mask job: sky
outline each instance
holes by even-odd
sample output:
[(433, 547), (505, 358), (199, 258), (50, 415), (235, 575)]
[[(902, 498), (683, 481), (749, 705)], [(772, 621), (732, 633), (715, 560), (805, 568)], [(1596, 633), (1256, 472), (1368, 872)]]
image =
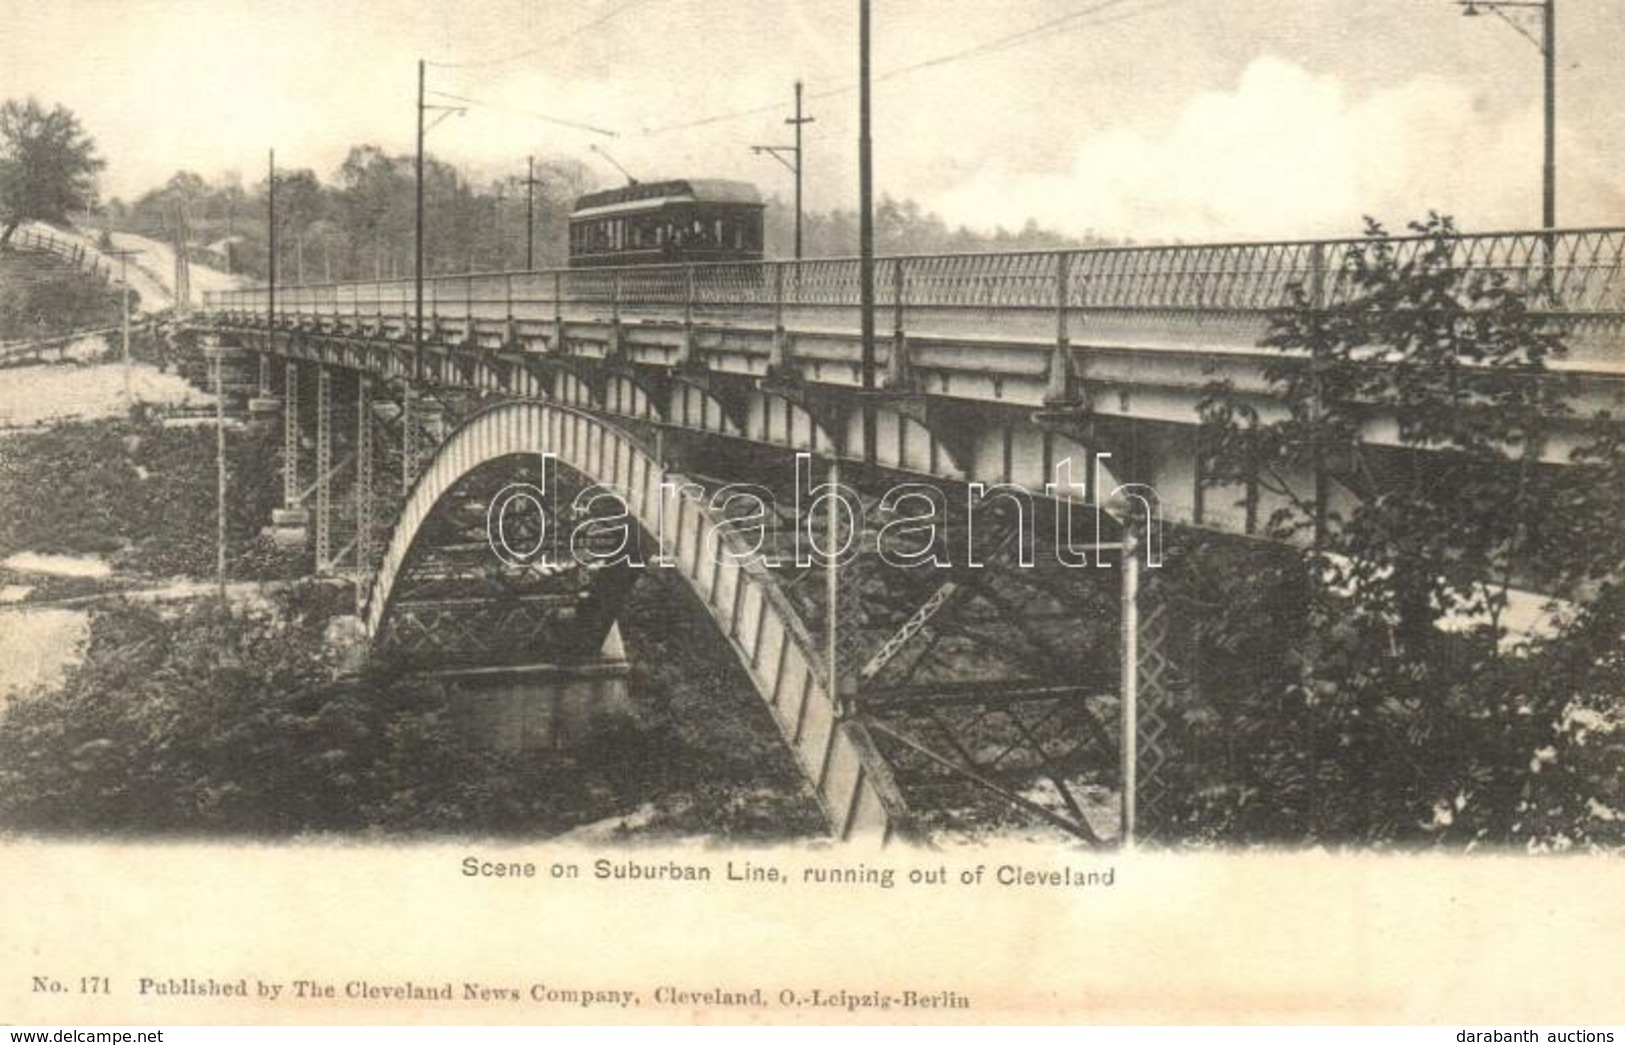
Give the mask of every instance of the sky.
[[(1470, 230), (1531, 228), (1540, 224), (1542, 61), (1539, 45), (1496, 16), (1466, 18), (1453, 0), (872, 0), (876, 190), (916, 200), (954, 225), (1018, 227), (1030, 219), (1068, 233), (1185, 241), (1352, 235), (1370, 214), (1397, 228), (1435, 208)], [(428, 150), (481, 180), (523, 172), (526, 154), (582, 160), (609, 185), (620, 178), (590, 147), (601, 146), (638, 177), (740, 177), (790, 199), (790, 173), (751, 145), (789, 143), (793, 81), (806, 82), (806, 204), (811, 210), (857, 205), (858, 0), (0, 0), (8, 29), (0, 43), (0, 98), (33, 95), (76, 111), (108, 160), (102, 195), (133, 198), (180, 169), (259, 180), (272, 146), (282, 167), (309, 167), (329, 179), (351, 145), (369, 142), (400, 153), (413, 148), (417, 60), (426, 59), (428, 89), (479, 101), (431, 128)], [(1558, 223), (1567, 226), (1625, 225), (1625, 0), (1557, 0)], [(1537, 39), (1539, 22), (1507, 9)]]

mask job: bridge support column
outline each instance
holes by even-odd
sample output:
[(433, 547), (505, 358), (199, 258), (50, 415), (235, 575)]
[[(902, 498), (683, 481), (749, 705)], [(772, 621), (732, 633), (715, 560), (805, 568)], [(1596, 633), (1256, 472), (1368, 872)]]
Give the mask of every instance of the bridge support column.
[(358, 373), (357, 378), (355, 450), (356, 456), (354, 493), (356, 526), (354, 559), (356, 567), (356, 590), (358, 602), (364, 596), (372, 568), (373, 509), (373, 434), (372, 379), (367, 373)]
[(1163, 835), (1173, 783), (1168, 766), (1178, 754), (1181, 721), (1197, 697), (1189, 671), (1194, 658), (1159, 570), (1145, 569), (1137, 563), (1145, 545), (1130, 540), (1124, 550), (1122, 738), (1123, 742), (1123, 844)]
[(417, 450), (412, 403), (417, 393), (411, 381), (403, 385), (400, 404), (401, 476), (400, 493), (403, 498), (409, 494), (417, 474)]
[(309, 517), (302, 503), (299, 481), (300, 431), (300, 380), (298, 364), (291, 361), (285, 364), (283, 396), (284, 403), (282, 468), (284, 494), (282, 507), (272, 511), (272, 538), (278, 544), (285, 547), (302, 547), (305, 542)]
[(320, 366), (317, 374), (316, 431), (316, 487), (315, 491), (316, 511), (315, 564), (317, 574), (330, 572), (332, 565), (332, 499), (331, 492), (332, 450), (332, 405), (331, 372), (327, 366)]
[(258, 394), (249, 400), (248, 407), (251, 416), (256, 420), (268, 421), (282, 410), (282, 401), (276, 396), (273, 381), (273, 361), (269, 352), (261, 352), (258, 361)]
[(499, 751), (560, 750), (578, 747), (633, 719), (629, 666), (617, 626), (612, 626), (597, 659), (586, 663), (525, 665), (443, 670), (434, 675), (450, 686), (452, 713), (470, 737)]

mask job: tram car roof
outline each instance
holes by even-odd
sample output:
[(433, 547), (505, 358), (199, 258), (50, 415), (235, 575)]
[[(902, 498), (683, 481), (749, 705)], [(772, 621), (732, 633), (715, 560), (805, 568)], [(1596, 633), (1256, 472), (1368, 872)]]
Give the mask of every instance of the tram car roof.
[(756, 187), (748, 182), (722, 179), (676, 179), (664, 181), (639, 183), (583, 195), (577, 201), (571, 219), (657, 210), (670, 204), (715, 203), (761, 207), (765, 206)]

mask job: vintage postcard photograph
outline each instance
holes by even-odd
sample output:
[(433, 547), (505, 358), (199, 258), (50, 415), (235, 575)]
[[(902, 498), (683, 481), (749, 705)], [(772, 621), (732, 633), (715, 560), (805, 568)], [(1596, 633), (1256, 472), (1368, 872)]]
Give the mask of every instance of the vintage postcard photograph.
[(219, 0), (0, 0), (0, 1024), (34, 1027), (395, 1024), (1386, 1024), (1592, 1028), (1625, 1023), (1625, 73), (1625, 7), (1608, 0)]

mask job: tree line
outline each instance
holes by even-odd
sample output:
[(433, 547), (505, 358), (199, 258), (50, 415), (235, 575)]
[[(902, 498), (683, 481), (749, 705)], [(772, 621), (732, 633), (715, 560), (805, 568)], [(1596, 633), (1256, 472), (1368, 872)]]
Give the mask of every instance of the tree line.
[[(262, 280), (269, 274), (271, 174), (252, 180), (235, 170), (210, 178), (185, 169), (131, 201), (115, 198), (101, 204), (95, 179), (106, 163), (74, 112), (29, 98), (0, 105), (0, 245), (27, 220), (135, 233), (184, 247), (193, 259)], [(326, 178), (307, 166), (276, 171), (277, 274), (290, 283), (409, 277), (415, 264), (416, 164), (412, 155), (358, 143)], [(511, 174), (482, 180), (431, 154), (423, 169), (425, 272), (432, 275), (559, 266), (566, 263), (569, 213), (580, 195), (606, 186), (596, 172), (574, 158), (542, 157), (529, 185), (517, 161)], [(1020, 230), (956, 228), (912, 199), (882, 195), (875, 208), (875, 249), (884, 254), (1029, 250), (1114, 244), (1092, 233), (1072, 237), (1029, 221)], [(859, 216), (855, 208), (836, 208), (803, 214), (804, 257), (854, 256), (859, 250)], [(766, 194), (765, 248), (770, 259), (793, 256), (794, 205), (776, 193)]]
[[(307, 167), (277, 173), (278, 275), (289, 283), (410, 277), (414, 258), (415, 158), (368, 144), (354, 146), (328, 181)], [(588, 167), (571, 159), (539, 159), (529, 209), (523, 172), (479, 183), (445, 161), (429, 156), (424, 161), (425, 273), (432, 275), (524, 269), (529, 257), (536, 268), (564, 266), (567, 260), (569, 214), (578, 196), (606, 186)], [(189, 242), (198, 258), (262, 280), (268, 274), (269, 177), (247, 185), (238, 173), (209, 178), (182, 170), (132, 202), (111, 199), (100, 217), (109, 227), (170, 242)], [(1114, 243), (1098, 236), (1071, 237), (1029, 222), (1022, 229), (986, 232), (953, 226), (915, 201), (887, 196), (876, 203), (875, 248), (882, 254), (1049, 249)], [(855, 208), (804, 213), (804, 257), (855, 256), (859, 248), (859, 216)], [(794, 208), (774, 194), (765, 198), (765, 254), (770, 258), (793, 257)], [(535, 225), (527, 234), (527, 209)]]

